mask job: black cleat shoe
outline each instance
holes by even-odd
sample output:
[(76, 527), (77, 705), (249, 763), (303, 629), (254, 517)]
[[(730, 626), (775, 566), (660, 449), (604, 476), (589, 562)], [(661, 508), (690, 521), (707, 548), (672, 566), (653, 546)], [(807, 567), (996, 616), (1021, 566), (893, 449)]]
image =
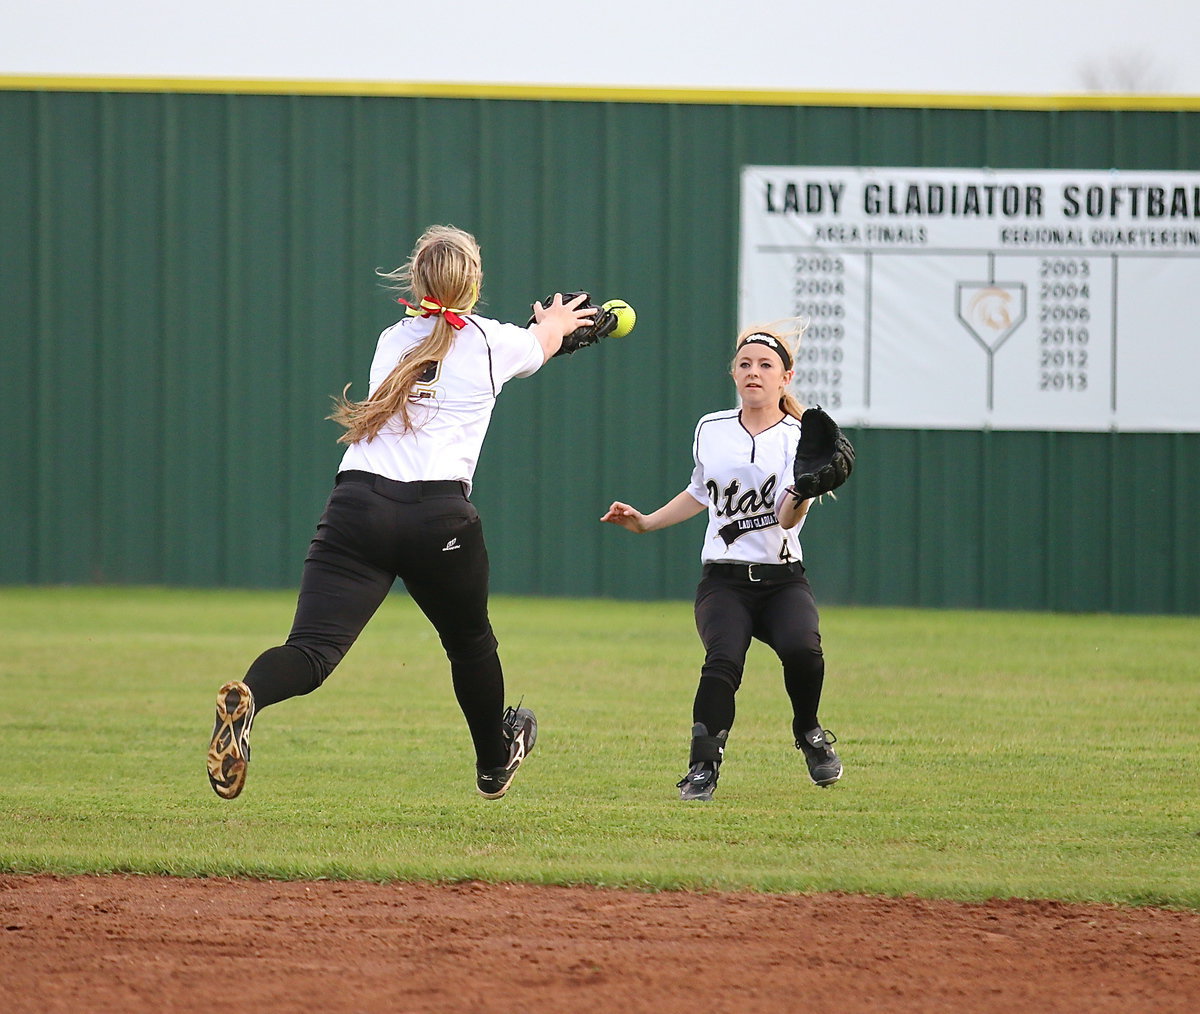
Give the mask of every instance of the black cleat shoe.
[(214, 791), (223, 798), (232, 799), (239, 795), (244, 786), (250, 754), (249, 736), (255, 713), (255, 705), (250, 689), (242, 681), (232, 681), (223, 685), (218, 692), (216, 706), (216, 720), (207, 756), (208, 777)]
[(688, 773), (677, 785), (680, 790), (681, 801), (712, 801), (719, 775), (718, 766), (710, 762), (699, 762), (691, 766)]
[(837, 737), (830, 731), (817, 726), (796, 740), (796, 748), (802, 751), (806, 760), (810, 776), (815, 785), (823, 787), (831, 785), (841, 778), (843, 771), (843, 766), (831, 744), (837, 741)]
[(677, 783), (682, 801), (711, 801), (718, 781), (720, 765), (723, 759), (724, 746), (728, 736), (728, 730), (724, 730), (716, 736), (709, 736), (707, 728), (702, 722), (693, 725), (689, 772)]
[(489, 769), (477, 769), (477, 787), (480, 794), (486, 799), (498, 799), (505, 795), (520, 765), (533, 748), (537, 737), (537, 722), (533, 712), (527, 707), (508, 707), (502, 717), (502, 731), (509, 750), (509, 757), (505, 766)]

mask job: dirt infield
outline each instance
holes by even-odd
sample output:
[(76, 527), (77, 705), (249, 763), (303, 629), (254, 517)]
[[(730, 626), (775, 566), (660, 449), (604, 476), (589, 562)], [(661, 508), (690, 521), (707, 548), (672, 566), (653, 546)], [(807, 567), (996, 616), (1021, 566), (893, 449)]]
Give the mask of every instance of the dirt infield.
[(833, 895), (787, 896), (737, 893), (662, 893), (470, 883), (444, 886), (135, 877), (56, 877), (0, 875), (0, 983), (6, 1012), (265, 1011), (533, 1012), (650, 1011), (660, 1014), (727, 1009), (750, 1013), (829, 1009), (841, 1014), (926, 1012), (1194, 1012), (1200, 1009), (1200, 913), (1017, 901), (970, 904)]

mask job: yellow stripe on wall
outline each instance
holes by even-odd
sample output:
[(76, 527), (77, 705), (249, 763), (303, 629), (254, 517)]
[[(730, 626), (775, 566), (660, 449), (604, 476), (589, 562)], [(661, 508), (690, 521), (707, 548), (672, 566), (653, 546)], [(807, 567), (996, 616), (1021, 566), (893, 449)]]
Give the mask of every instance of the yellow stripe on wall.
[(794, 106), (857, 106), (976, 109), (1200, 111), (1200, 96), (1099, 94), (1085, 93), (1049, 95), (973, 94), (918, 92), (842, 91), (796, 91), (757, 89), (730, 89), (432, 82), (219, 78), (0, 75), (0, 90), (340, 95), (608, 102)]

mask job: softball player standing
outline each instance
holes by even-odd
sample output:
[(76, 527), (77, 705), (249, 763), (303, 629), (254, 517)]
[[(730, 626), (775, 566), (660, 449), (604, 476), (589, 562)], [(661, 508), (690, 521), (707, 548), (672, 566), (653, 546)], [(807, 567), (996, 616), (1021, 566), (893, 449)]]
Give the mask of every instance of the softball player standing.
[(842, 763), (831, 745), (837, 738), (822, 727), (817, 716), (825, 670), (816, 604), (804, 569), (798, 536), (812, 501), (798, 499), (788, 488), (801, 427), (802, 408), (787, 388), (793, 376), (793, 357), (781, 333), (757, 328), (740, 334), (731, 368), (741, 407), (703, 416), (696, 426), (693, 445), (694, 469), (689, 486), (657, 510), (647, 515), (624, 503), (615, 501), (600, 520), (640, 533), (666, 528), (708, 509), (708, 525), (701, 555), (703, 571), (695, 599), (695, 619), (706, 652), (694, 701), (689, 771), (678, 784), (683, 800), (712, 800), (735, 712), (735, 694), (741, 683), (746, 656), (752, 636), (768, 644), (782, 661), (784, 682), (793, 710), (792, 733), (815, 785), (829, 786), (842, 777)]
[(535, 324), (526, 328), (473, 314), (483, 277), (479, 247), (472, 236), (451, 226), (433, 226), (421, 236), (405, 266), (383, 276), (410, 292), (405, 318), (381, 333), (372, 364), (368, 397), (359, 403), (340, 399), (332, 418), (347, 430), (339, 440), (348, 445), (304, 565), (294, 622), (285, 644), (268, 649), (255, 660), (242, 680), (227, 682), (218, 691), (215, 725), (207, 757), (209, 781), (218, 795), (231, 800), (243, 790), (250, 753), (249, 735), (256, 713), (264, 707), (316, 690), (336, 667), (399, 577), (438, 633), (450, 663), (453, 686), (476, 750), (477, 790), (488, 799), (502, 797), (536, 738), (536, 719), (528, 708), (504, 708), (504, 679), (488, 611), (488, 558), (479, 517), (469, 498), (473, 474), (497, 396), (508, 379), (533, 375), (560, 348), (564, 335), (589, 322), (596, 309), (580, 309), (581, 297), (564, 305), (560, 294), (546, 307), (534, 303)]

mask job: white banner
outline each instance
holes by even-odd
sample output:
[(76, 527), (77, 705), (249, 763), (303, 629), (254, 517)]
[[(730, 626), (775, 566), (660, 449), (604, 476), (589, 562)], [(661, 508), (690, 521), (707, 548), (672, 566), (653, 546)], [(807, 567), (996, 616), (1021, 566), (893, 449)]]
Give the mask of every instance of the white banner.
[(822, 404), (844, 425), (910, 428), (1167, 431), (1200, 431), (1200, 173), (750, 166), (742, 174), (739, 318), (741, 326), (799, 316), (810, 321), (796, 365), (795, 390), (805, 404)]

